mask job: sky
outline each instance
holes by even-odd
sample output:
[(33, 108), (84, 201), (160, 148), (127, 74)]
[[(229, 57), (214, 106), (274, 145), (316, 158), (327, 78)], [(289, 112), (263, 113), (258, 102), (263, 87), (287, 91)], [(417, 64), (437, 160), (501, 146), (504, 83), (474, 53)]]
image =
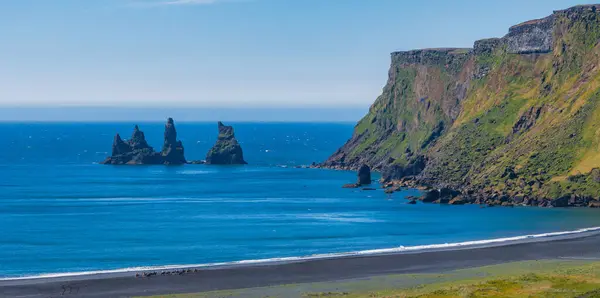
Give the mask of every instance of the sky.
[(390, 61), (389, 52), (434, 47), (471, 47), (476, 39), (504, 36), (510, 26), (524, 21), (549, 15), (554, 10), (595, 1), (557, 0), (452, 0), (196, 0), (0, 0), (0, 119), (17, 118), (15, 111), (25, 119), (40, 117), (39, 108), (64, 108), (71, 112), (86, 107), (112, 107), (133, 110), (137, 108), (171, 108), (184, 110), (192, 108), (231, 109), (248, 108), (253, 111), (288, 110), (295, 108), (359, 110), (365, 112), (384, 86)]

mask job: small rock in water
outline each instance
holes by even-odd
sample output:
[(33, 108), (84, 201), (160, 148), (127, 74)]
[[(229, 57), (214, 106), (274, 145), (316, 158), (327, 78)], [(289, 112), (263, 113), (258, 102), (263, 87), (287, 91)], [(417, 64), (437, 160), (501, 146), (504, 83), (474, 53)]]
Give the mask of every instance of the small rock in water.
[(358, 188), (361, 186), (354, 183), (349, 183), (351, 184), (346, 184), (341, 187), (344, 188)]
[(360, 185), (369, 185), (372, 183), (371, 174), (371, 170), (369, 166), (365, 164), (364, 164), (359, 168), (358, 173), (358, 180), (357, 184)]

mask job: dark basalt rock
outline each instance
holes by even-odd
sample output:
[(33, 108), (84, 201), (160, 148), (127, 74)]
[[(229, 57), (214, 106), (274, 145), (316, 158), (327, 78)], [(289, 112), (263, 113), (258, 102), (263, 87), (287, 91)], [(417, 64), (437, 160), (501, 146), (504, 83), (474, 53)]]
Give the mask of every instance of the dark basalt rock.
[(384, 192), (387, 194), (391, 194), (398, 191), (401, 191), (401, 186), (392, 186), (385, 188)]
[(426, 191), (419, 199), (425, 203), (431, 203), (448, 204), (456, 197), (460, 195), (460, 192), (447, 188), (442, 188), (440, 189), (434, 189)]
[(450, 203), (448, 204), (453, 205), (464, 205), (468, 203), (468, 201), (462, 197), (460, 196), (458, 196), (448, 202)]
[(134, 126), (134, 131), (129, 141), (128, 140), (128, 144), (132, 150), (148, 149), (151, 148), (146, 141), (144, 133), (140, 130), (139, 129), (138, 125)]
[(206, 157), (206, 164), (219, 165), (240, 165), (247, 164), (243, 157), (243, 152), (241, 147), (235, 137), (233, 127), (224, 125), (222, 122), (218, 122), (219, 135), (215, 145), (211, 148)]
[(421, 196), (420, 200), (424, 202), (425, 203), (432, 203), (440, 199), (440, 192), (436, 189), (433, 190), (430, 190), (426, 192)]
[(358, 188), (361, 186), (355, 183), (349, 183), (351, 184), (346, 184), (341, 187), (343, 188), (347, 188), (349, 189), (354, 188)]
[(175, 164), (173, 165), (185, 164), (186, 162), (184, 155), (184, 149), (181, 141), (177, 140), (177, 134), (174, 123), (172, 118), (169, 118), (165, 126), (164, 138), (164, 142), (162, 151), (162, 155), (164, 158), (164, 164)]
[[(165, 131), (165, 146), (162, 152), (155, 152), (152, 147), (148, 145), (144, 134), (136, 124), (131, 137), (128, 141), (123, 141), (118, 133), (115, 137), (112, 146), (111, 156), (102, 162), (102, 164), (117, 165), (158, 165), (162, 164), (169, 165), (178, 165), (186, 163), (183, 153), (184, 152), (182, 143), (178, 141), (171, 142), (173, 135), (176, 139), (176, 131), (173, 123), (173, 119), (169, 118)], [(166, 137), (169, 136), (169, 143)]]
[(404, 166), (396, 164), (384, 167), (382, 174), (383, 181), (389, 181), (398, 180), (410, 176), (415, 176), (422, 172), (426, 165), (425, 159), (421, 154), (412, 159), (408, 164)]
[(359, 168), (358, 173), (358, 180), (357, 184), (360, 185), (369, 185), (372, 183), (371, 174), (371, 170), (369, 166), (365, 164), (364, 164)]
[(551, 202), (551, 206), (556, 207), (568, 207), (569, 205), (569, 201), (571, 197), (570, 195), (568, 196), (563, 196), (554, 200)]
[(126, 143), (122, 140), (119, 134), (116, 134), (113, 141), (112, 150), (111, 156), (114, 156), (126, 154), (131, 152), (132, 148)]

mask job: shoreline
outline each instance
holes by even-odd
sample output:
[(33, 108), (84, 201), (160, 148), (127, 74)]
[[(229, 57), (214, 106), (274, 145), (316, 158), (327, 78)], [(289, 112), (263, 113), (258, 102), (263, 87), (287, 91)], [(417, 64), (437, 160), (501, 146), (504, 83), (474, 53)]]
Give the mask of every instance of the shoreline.
[(358, 258), (396, 257), (437, 253), (443, 253), (489, 249), (545, 243), (550, 245), (554, 242), (566, 241), (589, 238), (597, 239), (600, 244), (600, 226), (575, 230), (498, 238), (450, 243), (437, 244), (378, 249), (338, 253), (323, 254), (295, 257), (287, 257), (202, 264), (192, 264), (170, 265), (136, 267), (79, 272), (51, 273), (27, 276), (0, 278), (0, 287), (25, 286), (31, 286), (56, 283), (111, 280), (122, 278), (136, 278), (136, 274), (150, 273), (157, 272), (159, 276), (161, 272), (192, 271), (185, 274), (193, 275), (199, 272), (205, 272), (225, 270), (245, 270), (260, 267), (274, 267), (315, 262), (342, 261)]
[(524, 242), (498, 246), (463, 249), (444, 250), (424, 252), (350, 256), (341, 258), (313, 260), (275, 264), (271, 263), (217, 268), (206, 268), (196, 273), (136, 278), (130, 274), (126, 276), (105, 276), (101, 278), (77, 280), (78, 279), (51, 280), (47, 279), (31, 281), (0, 282), (0, 294), (10, 297), (46, 297), (59, 296), (67, 289), (79, 297), (122, 297), (193, 293), (223, 290), (242, 289), (290, 284), (337, 281), (394, 274), (415, 273), (441, 273), (454, 270), (520, 261), (535, 260), (562, 259), (600, 260), (600, 233), (594, 233), (563, 236), (549, 240)]

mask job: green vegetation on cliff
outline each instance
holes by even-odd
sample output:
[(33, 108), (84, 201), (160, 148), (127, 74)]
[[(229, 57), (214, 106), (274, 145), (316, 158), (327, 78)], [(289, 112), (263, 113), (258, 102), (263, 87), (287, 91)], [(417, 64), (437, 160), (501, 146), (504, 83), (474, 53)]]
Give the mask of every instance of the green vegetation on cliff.
[(460, 49), (431, 49), (393, 53), (388, 82), (366, 116), (356, 126), (353, 138), (326, 162), (326, 166), (355, 169), (365, 162), (377, 170), (391, 164), (404, 165), (425, 151), (430, 145), (452, 122), (458, 113), (458, 104), (466, 92), (470, 60), (470, 52)]
[(600, 5), (587, 5), (556, 12), (550, 17), (513, 26), (505, 38), (477, 41), (473, 50), (467, 52), (448, 49), (436, 49), (394, 53), (387, 85), (366, 116), (357, 126), (353, 138), (323, 165), (332, 167), (355, 168), (358, 163), (366, 163), (377, 169), (394, 167), (390, 178), (400, 179), (408, 173), (401, 168), (417, 156), (423, 156), (427, 161), (422, 172), (414, 178), (420, 184), (457, 189), (469, 194), (478, 194), (482, 197), (504, 196), (538, 200), (554, 200), (563, 197), (571, 204), (584, 204), (600, 197), (600, 162)]

